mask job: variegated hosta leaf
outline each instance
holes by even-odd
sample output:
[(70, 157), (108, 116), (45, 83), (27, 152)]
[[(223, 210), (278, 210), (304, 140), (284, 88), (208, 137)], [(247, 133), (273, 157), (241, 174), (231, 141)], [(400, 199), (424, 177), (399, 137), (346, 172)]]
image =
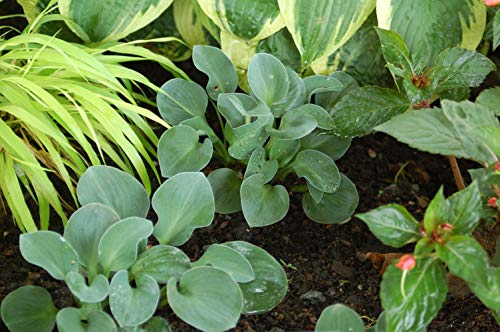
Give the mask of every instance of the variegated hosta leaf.
[(195, 10), (195, 3), (191, 0), (176, 0), (173, 4), (173, 13), (175, 20), (175, 25), (183, 39), (188, 45), (192, 47), (196, 45), (208, 45), (214, 42), (214, 41), (209, 32), (204, 28), (202, 20), (197, 14)]
[(288, 28), (301, 55), (303, 67), (308, 67), (316, 61), (321, 62), (327, 62), (327, 57), (347, 42), (360, 27), (370, 14), (375, 7), (375, 0), (278, 0), (279, 7)]
[(436, 56), (442, 51), (447, 48), (458, 46), (469, 49), (475, 49), (481, 41), (486, 23), (486, 8), (482, 0), (451, 0), (445, 1), (425, 0), (415, 1), (393, 0), (377, 0), (377, 15), (380, 28), (395, 31), (401, 35), (407, 44), (415, 63), (422, 65), (431, 64)]
[(59, 10), (63, 16), (70, 18), (75, 24), (71, 26), (75, 33), (86, 42), (99, 43), (103, 43), (118, 40), (143, 27), (157, 18), (170, 6), (173, 0), (124, 0), (120, 1), (112, 0), (90, 0), (86, 1), (70, 0), (59, 0)]

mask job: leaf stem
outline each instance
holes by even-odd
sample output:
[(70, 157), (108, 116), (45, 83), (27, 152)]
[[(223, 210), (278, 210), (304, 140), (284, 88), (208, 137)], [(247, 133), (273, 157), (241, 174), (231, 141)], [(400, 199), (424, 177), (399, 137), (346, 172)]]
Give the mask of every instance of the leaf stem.
[(407, 274), (409, 270), (404, 270), (402, 276), (401, 282), (400, 285), (400, 289), (404, 300), (405, 298), (405, 301), (407, 297), (406, 295), (405, 288), (404, 286)]
[(448, 159), (454, 176), (457, 187), (459, 191), (464, 189), (465, 188), (465, 184), (459, 167), (457, 160), (455, 156), (448, 156)]

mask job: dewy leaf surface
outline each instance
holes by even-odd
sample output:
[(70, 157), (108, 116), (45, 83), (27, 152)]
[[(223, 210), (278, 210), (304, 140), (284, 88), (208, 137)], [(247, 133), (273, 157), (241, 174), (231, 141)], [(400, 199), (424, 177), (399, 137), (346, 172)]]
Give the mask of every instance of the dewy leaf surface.
[(347, 331), (354, 332), (364, 332), (365, 330), (364, 323), (356, 312), (352, 309), (342, 304), (335, 304), (328, 307), (324, 309), (319, 318), (316, 324), (315, 332), (343, 332)]

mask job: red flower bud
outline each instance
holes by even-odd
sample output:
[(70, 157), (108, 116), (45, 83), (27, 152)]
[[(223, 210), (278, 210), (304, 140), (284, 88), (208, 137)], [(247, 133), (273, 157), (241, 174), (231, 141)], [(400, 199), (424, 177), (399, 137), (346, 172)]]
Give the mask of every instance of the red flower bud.
[(500, 162), (497, 162), (494, 167), (495, 171), (500, 172)]
[(498, 6), (496, 5), (500, 4), (500, 0), (484, 0), (485, 5), (491, 7)]
[(443, 231), (447, 231), (448, 232), (452, 231), (454, 226), (448, 223), (444, 223), (446, 224), (441, 224), (440, 227)]
[(414, 268), (416, 264), (416, 261), (413, 255), (409, 254), (406, 254), (401, 257), (399, 261), (395, 266), (401, 270), (405, 271), (406, 270), (410, 270)]
[(492, 197), (488, 199), (487, 204), (490, 207), (494, 209), (497, 209), (498, 207), (497, 203), (497, 199), (496, 197)]

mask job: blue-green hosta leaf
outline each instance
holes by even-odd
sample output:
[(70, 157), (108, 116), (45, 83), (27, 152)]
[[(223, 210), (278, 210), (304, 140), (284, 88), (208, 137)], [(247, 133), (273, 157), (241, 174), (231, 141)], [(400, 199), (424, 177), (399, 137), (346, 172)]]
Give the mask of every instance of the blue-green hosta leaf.
[(303, 79), (304, 83), (306, 86), (306, 91), (307, 101), (310, 102), (313, 95), (321, 93), (330, 92), (335, 92), (339, 93), (343, 89), (344, 85), (333, 75), (328, 76), (322, 75), (313, 75), (315, 76), (310, 76)]
[(324, 224), (338, 224), (348, 221), (351, 217), (358, 205), (359, 199), (358, 193), (355, 186), (349, 178), (342, 174), (339, 188), (333, 193), (325, 193), (320, 202), (316, 202), (311, 196), (310, 194), (306, 194), (303, 199), (303, 208), (308, 218), (316, 222)]
[(133, 264), (130, 269), (131, 273), (136, 276), (143, 275), (148, 275), (157, 281), (155, 282), (166, 284), (170, 278), (174, 278), (179, 279), (181, 275), (191, 267), (190, 261), (186, 254), (176, 247), (164, 245), (156, 245), (142, 253)]
[(315, 95), (315, 104), (316, 104), (324, 108), (327, 112), (331, 114), (335, 106), (341, 98), (355, 90), (360, 87), (359, 86), (358, 82), (352, 77), (348, 74), (343, 72), (338, 71), (330, 74), (329, 76), (333, 78), (342, 84), (342, 88), (338, 90), (333, 90), (322, 92), (317, 92)]
[(446, 270), (440, 260), (431, 258), (418, 259), (414, 268), (408, 271), (403, 286), (402, 281), (403, 271), (399, 269), (393, 264), (389, 266), (383, 276), (380, 294), (383, 306), (386, 313), (386, 317), (387, 331), (417, 331), (420, 329), (425, 328), (436, 315), (444, 302), (447, 292), (447, 285)]
[(33, 233), (26, 233), (20, 235), (19, 245), (21, 253), (24, 259), (30, 263), (41, 267), (47, 271), (52, 277), (58, 280), (64, 280), (67, 274), (72, 271), (77, 272), (79, 271), (78, 257), (77, 254), (67, 241), (60, 235), (51, 231), (40, 231)]
[[(421, 66), (432, 63), (437, 55), (442, 51), (448, 48), (457, 46), (473, 50), (479, 45), (485, 28), (486, 20), (486, 8), (482, 0), (442, 1), (425, 0), (419, 1), (389, 0), (377, 0), (377, 16), (380, 28), (394, 31), (401, 35), (408, 46), (411, 55), (415, 63)], [(408, 13), (412, 13), (412, 20), (410, 25), (408, 21)]]
[(129, 217), (118, 222), (109, 227), (102, 236), (98, 246), (98, 255), (99, 261), (103, 268), (106, 275), (111, 271), (116, 271), (129, 268), (133, 264), (137, 257), (138, 253), (138, 246), (141, 241), (148, 238), (153, 233), (153, 226), (151, 221), (136, 217)]
[(278, 0), (279, 6), (287, 27), (290, 32), (301, 55), (303, 67), (308, 67), (316, 61), (325, 61), (328, 56), (347, 42), (351, 37), (361, 26), (375, 7), (375, 0), (365, 0), (361, 1), (349, 0)]
[(232, 128), (236, 128), (241, 126), (245, 124), (245, 118), (244, 114), (249, 110), (254, 109), (258, 104), (256, 100), (252, 97), (248, 95), (240, 93), (221, 93), (218, 97), (217, 106), (218, 110), (224, 117), (228, 122)]
[(316, 150), (323, 153), (328, 156), (334, 161), (340, 159), (345, 153), (348, 149), (351, 143), (352, 139), (349, 137), (343, 137), (337, 136), (328, 132), (320, 130), (316, 130), (311, 133), (300, 140), (300, 144), (303, 149)]
[(222, 331), (235, 327), (243, 307), (243, 298), (240, 288), (230, 275), (220, 269), (204, 266), (193, 268), (185, 273), (178, 282), (173, 278), (168, 281), (167, 292), (168, 303), (177, 316), (189, 324), (199, 329), (206, 331)]
[(147, 275), (135, 276), (135, 287), (132, 287), (129, 282), (129, 273), (125, 270), (121, 270), (115, 274), (110, 284), (109, 295), (109, 303), (112, 314), (121, 327), (130, 326), (135, 326), (143, 323), (149, 320), (153, 315), (156, 310), (160, 296), (160, 290), (155, 280), (151, 277)]
[(239, 160), (243, 160), (248, 159), (253, 151), (257, 148), (263, 146), (269, 135), (266, 130), (272, 126), (274, 119), (272, 116), (265, 116), (257, 118), (254, 122), (249, 123), (233, 129), (232, 132), (234, 138), (228, 150), (229, 154), (233, 157)]
[(310, 182), (307, 182), (307, 184), (308, 192), (313, 199), (315, 203), (320, 203), (325, 193), (325, 192), (322, 191), (313, 186)]
[(77, 189), (78, 199), (82, 206), (91, 203), (100, 203), (113, 209), (121, 219), (134, 216), (141, 217), (145, 217), (148, 213), (150, 204), (148, 195), (146, 191), (139, 181), (129, 174), (112, 167), (106, 166), (90, 166), (83, 174), (78, 182)]
[(243, 214), (248, 224), (252, 227), (259, 227), (271, 225), (283, 219), (288, 211), (289, 205), (289, 197), (286, 188), (280, 185), (274, 186), (266, 185), (264, 175), (260, 174), (255, 174), (244, 180), (241, 187), (241, 201)]
[(149, 320), (149, 321), (144, 324), (143, 324), (142, 328), (144, 332), (172, 332), (168, 323), (164, 318), (157, 316), (153, 317)]
[(203, 266), (208, 265), (222, 270), (231, 276), (237, 283), (246, 283), (255, 279), (254, 271), (250, 263), (242, 254), (228, 246), (218, 244), (214, 244), (209, 246), (203, 255), (192, 266)]
[(371, 86), (365, 86), (354, 91), (343, 98), (338, 102), (332, 112), (332, 116), (336, 127), (335, 131), (339, 134), (345, 136), (353, 137), (365, 135), (371, 132), (374, 127), (391, 119), (391, 118), (404, 112), (411, 106), (407, 98), (395, 90)]
[(260, 100), (270, 106), (281, 101), (287, 95), (289, 87), (289, 79), (287, 71), (284, 65), (275, 57), (269, 54), (261, 53), (255, 55), (250, 62), (247, 75), (250, 88), (253, 94)]
[(477, 182), (474, 182), (466, 188), (456, 193), (448, 199), (450, 208), (449, 207), (448, 223), (453, 225), (453, 234), (470, 234), (475, 228), (480, 220), (481, 200), (481, 196)]
[(158, 143), (158, 158), (161, 170), (162, 176), (169, 178), (179, 173), (186, 172), (196, 172), (201, 170), (210, 162), (213, 151), (213, 145), (210, 139), (206, 138), (201, 144), (199, 141), (199, 136), (195, 129), (188, 126), (180, 125), (168, 129), (161, 137)]
[[(500, 87), (495, 87), (485, 90), (484, 89), (478, 97), (477, 96), (476, 102), (486, 107), (497, 116), (500, 116)], [(499, 16), (500, 18), (500, 15), (496, 15)]]
[(59, 332), (112, 332), (117, 331), (116, 326), (112, 318), (106, 313), (102, 311), (92, 311), (87, 317), (83, 317), (81, 310), (73, 307), (66, 307), (58, 312), (57, 317), (57, 327)]
[(97, 303), (102, 301), (108, 296), (108, 292), (109, 286), (108, 280), (105, 276), (98, 274), (94, 279), (90, 285), (87, 285), (86, 279), (80, 273), (76, 272), (69, 272), (66, 276), (66, 282), (71, 291), (81, 302), (90, 303)]
[(287, 140), (296, 140), (306, 136), (314, 130), (318, 125), (316, 118), (312, 114), (308, 114), (305, 112), (295, 112), (291, 111), (285, 113), (282, 118), (280, 124), (279, 129), (269, 128), (267, 131), (271, 137), (278, 139)]
[(286, 113), (296, 113), (301, 114), (304, 116), (308, 115), (312, 115), (316, 120), (317, 124), (317, 128), (327, 130), (331, 130), (335, 128), (332, 118), (328, 112), (320, 106), (313, 104), (305, 104), (291, 110)]
[(158, 221), (154, 228), (154, 235), (161, 244), (168, 244), (176, 246), (183, 244), (188, 240), (194, 229), (210, 225), (213, 219), (215, 211), (215, 205), (213, 193), (210, 184), (206, 178), (202, 173), (180, 173), (169, 179), (157, 190), (152, 199), (153, 207), (158, 216)]
[(232, 93), (236, 90), (238, 82), (238, 77), (234, 65), (220, 49), (210, 46), (197, 45), (193, 49), (193, 62), (197, 69), (206, 74), (209, 78), (209, 82), (207, 83), (206, 90), (211, 99), (217, 100), (219, 93)]
[(57, 310), (52, 301), (50, 293), (42, 287), (34, 286), (23, 286), (10, 293), (2, 300), (1, 307), (1, 316), (3, 321), (10, 331), (28, 332), (33, 331), (48, 332), (52, 331), (56, 321)]
[(357, 214), (356, 216), (365, 222), (368, 226), (371, 232), (380, 240), (385, 244), (389, 246), (398, 248), (403, 246), (408, 243), (414, 242), (421, 238), (420, 232), (422, 227), (404, 207), (399, 205), (392, 204), (384, 206), (378, 208), (365, 213)]
[(339, 170), (331, 158), (321, 152), (314, 150), (302, 150), (297, 156), (293, 164), (293, 168), (298, 177), (303, 177), (314, 187), (326, 193), (333, 193), (338, 189), (341, 179)]
[(196, 83), (179, 78), (175, 78), (168, 81), (161, 87), (162, 91), (159, 91), (157, 95), (157, 103), (160, 114), (170, 125), (177, 125), (188, 119), (199, 116), (204, 116), (208, 103), (208, 97), (204, 89)]
[(180, 125), (192, 127), (197, 132), (199, 136), (208, 136), (214, 145), (215, 144), (221, 141), (220, 140), (217, 135), (210, 126), (207, 122), (207, 120), (203, 117), (198, 116), (198, 117), (191, 118), (183, 121)]
[(277, 172), (278, 168), (278, 161), (274, 159), (272, 160), (266, 160), (266, 153), (265, 148), (261, 147), (254, 150), (250, 158), (245, 172), (244, 179), (256, 174), (260, 174), (264, 175), (265, 179), (265, 183), (269, 182), (273, 179)]
[(215, 212), (222, 214), (228, 214), (241, 211), (240, 189), (242, 181), (241, 177), (233, 170), (225, 168), (221, 168), (210, 173), (207, 177), (213, 191), (215, 199)]
[(299, 140), (286, 140), (271, 138), (269, 145), (270, 145), (269, 152), (269, 158), (272, 159), (278, 160), (279, 167), (283, 167), (287, 164), (293, 159), (300, 148), (300, 144)]
[(286, 28), (284, 28), (269, 37), (260, 41), (257, 46), (256, 53), (267, 53), (272, 55), (279, 59), (285, 66), (289, 67), (294, 72), (300, 72), (301, 68), (301, 56), (294, 43), (292, 36)]
[(245, 283), (240, 283), (239, 285), (244, 297), (243, 314), (254, 314), (266, 312), (271, 310), (279, 304), (285, 296), (288, 289), (288, 283), (286, 274), (282, 266), (268, 253), (264, 250), (256, 246), (246, 242), (240, 241), (235, 241), (223, 244), (237, 251), (245, 257), (250, 263), (254, 272), (255, 280)]
[(58, 0), (60, 14), (67, 17), (73, 22), (70, 26), (80, 38), (86, 42), (95, 43), (104, 43), (121, 39), (133, 32), (145, 26), (160, 16), (171, 4), (173, 0), (146, 0), (142, 1), (130, 0), (117, 1), (107, 0), (76, 1), (72, 0)]
[(365, 330), (364, 324), (359, 315), (355, 311), (348, 307), (342, 304), (337, 304), (326, 307), (322, 312), (316, 324), (315, 332), (342, 332), (346, 331), (355, 332), (364, 332)]
[(288, 67), (286, 67), (287, 72), (289, 80), (289, 88), (286, 96), (279, 102), (272, 105), (271, 110), (275, 117), (280, 117), (286, 112), (297, 107), (302, 105), (306, 103), (307, 93), (307, 89), (303, 79), (292, 69)]

